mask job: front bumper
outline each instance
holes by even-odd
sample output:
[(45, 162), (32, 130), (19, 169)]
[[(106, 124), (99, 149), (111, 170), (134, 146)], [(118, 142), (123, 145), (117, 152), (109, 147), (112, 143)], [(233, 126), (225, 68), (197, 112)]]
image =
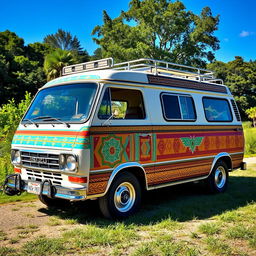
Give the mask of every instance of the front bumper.
[[(54, 198), (58, 198), (70, 200), (77, 200), (77, 201), (86, 199), (86, 187), (78, 188), (69, 188), (57, 185), (52, 185), (54, 193), (53, 192), (53, 196)], [(49, 191), (51, 191), (50, 187), (48, 183), (44, 184), (41, 194), (48, 196), (50, 196), (51, 192)], [(7, 179), (6, 186), (14, 189), (16, 188), (15, 185), (15, 179), (11, 177)], [(21, 190), (23, 191), (27, 191), (28, 187), (28, 181), (26, 181), (22, 180)], [(35, 182), (40, 184), (42, 184), (39, 182)]]

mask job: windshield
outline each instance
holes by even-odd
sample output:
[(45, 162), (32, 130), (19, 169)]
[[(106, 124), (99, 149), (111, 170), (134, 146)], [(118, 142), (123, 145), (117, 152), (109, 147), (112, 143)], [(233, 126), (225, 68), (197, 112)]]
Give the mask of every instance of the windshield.
[(74, 84), (57, 86), (44, 89), (40, 91), (37, 95), (30, 108), (23, 119), (23, 122), (54, 122), (58, 121), (63, 122), (80, 122), (85, 121), (88, 117), (89, 113), (94, 97), (96, 91), (97, 85), (96, 83), (85, 83), (81, 84)]

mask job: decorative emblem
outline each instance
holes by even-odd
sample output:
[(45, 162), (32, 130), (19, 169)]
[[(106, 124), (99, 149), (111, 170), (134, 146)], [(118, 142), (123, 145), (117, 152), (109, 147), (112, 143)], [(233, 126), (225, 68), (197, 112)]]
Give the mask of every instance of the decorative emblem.
[(40, 164), (47, 164), (48, 163), (47, 159), (40, 157), (38, 157), (30, 156), (29, 161)]
[(102, 139), (102, 145), (100, 149), (100, 154), (101, 152), (103, 164), (106, 164), (112, 167), (116, 164), (120, 162), (121, 162), (122, 150), (123, 152), (122, 145), (122, 141), (121, 143), (122, 138), (114, 135)]
[(189, 136), (191, 137), (186, 137), (180, 138), (184, 146), (189, 148), (192, 153), (194, 153), (196, 149), (197, 146), (200, 146), (204, 138), (205, 137), (201, 137)]

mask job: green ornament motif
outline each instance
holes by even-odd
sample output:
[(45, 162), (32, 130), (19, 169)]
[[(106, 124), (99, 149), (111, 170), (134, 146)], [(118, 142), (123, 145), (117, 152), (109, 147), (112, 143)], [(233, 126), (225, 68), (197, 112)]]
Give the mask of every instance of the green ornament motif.
[(102, 139), (102, 145), (100, 148), (100, 153), (102, 157), (102, 164), (105, 164), (112, 167), (116, 164), (120, 162), (121, 162), (122, 150), (123, 152), (122, 145), (122, 138), (114, 135)]
[(180, 139), (185, 147), (189, 147), (190, 151), (193, 153), (194, 153), (197, 146), (200, 146), (204, 138), (205, 137), (201, 137), (189, 136), (191, 137), (186, 137), (180, 138)]

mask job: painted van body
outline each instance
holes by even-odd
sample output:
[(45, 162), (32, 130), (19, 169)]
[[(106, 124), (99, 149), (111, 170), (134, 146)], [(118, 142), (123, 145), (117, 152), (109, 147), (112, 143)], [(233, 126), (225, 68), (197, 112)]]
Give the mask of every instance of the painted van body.
[[(230, 171), (243, 166), (244, 139), (240, 116), (235, 101), (228, 88), (217, 81), (209, 78), (209, 74), (188, 76), (178, 70), (169, 69), (158, 71), (155, 64), (154, 69), (138, 69), (122, 70), (111, 68), (104, 70), (96, 69), (89, 72), (76, 71), (80, 66), (67, 67), (64, 71), (72, 73), (51, 81), (41, 88), (21, 122), (14, 136), (12, 144), (12, 151), (14, 167), (19, 174), (22, 181), (22, 190), (28, 190), (33, 193), (40, 193), (46, 204), (57, 199), (82, 200), (100, 198), (104, 216), (126, 217), (133, 213), (140, 202), (140, 198), (136, 201), (142, 189), (149, 190), (182, 183), (208, 179), (215, 180), (218, 192), (222, 192), (227, 181), (228, 175), (225, 170)], [(71, 111), (73, 99), (65, 98), (70, 87), (77, 87), (82, 92), (86, 86), (92, 88), (86, 116), (83, 120), (77, 110), (83, 103), (81, 99), (76, 109), (75, 120), (64, 121), (37, 115), (41, 110), (32, 106), (38, 98), (49, 90), (58, 90), (62, 96), (68, 102), (62, 104), (71, 104), (66, 111)], [(113, 113), (114, 104), (118, 110), (123, 108), (122, 116), (117, 117)], [(8, 180), (9, 187), (14, 187), (14, 177)], [(15, 162), (15, 154), (20, 155), (20, 162)], [(225, 164), (223, 169), (216, 167), (220, 162)], [(65, 161), (72, 169), (65, 168)], [(133, 114), (128, 114), (129, 110), (135, 111)], [(129, 172), (127, 183), (125, 178)], [(217, 172), (210, 178), (213, 171)], [(223, 107), (223, 112), (217, 109)], [(134, 176), (137, 181), (133, 184)], [(58, 95), (55, 91), (52, 95)], [(215, 114), (212, 120), (211, 114)], [(47, 102), (44, 97), (43, 102)]]

